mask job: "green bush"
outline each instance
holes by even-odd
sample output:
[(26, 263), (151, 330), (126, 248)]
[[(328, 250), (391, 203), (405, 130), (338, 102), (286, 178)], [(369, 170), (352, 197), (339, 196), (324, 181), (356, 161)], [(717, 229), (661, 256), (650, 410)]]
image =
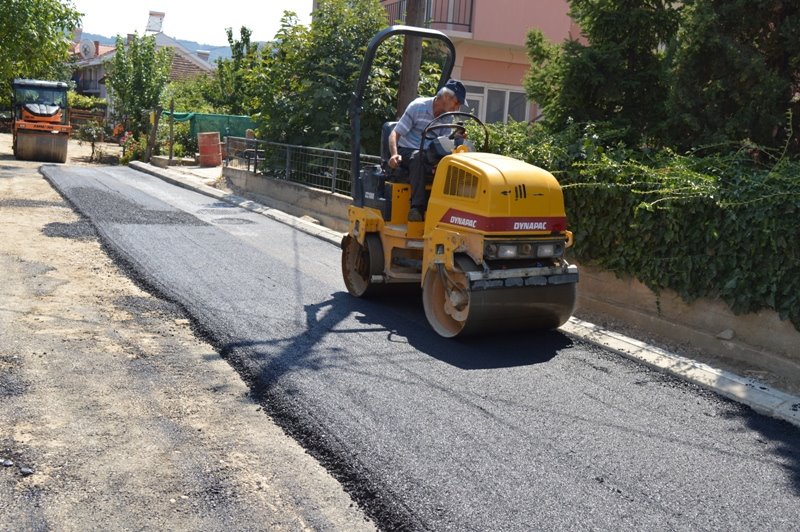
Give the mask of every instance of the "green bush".
[(68, 101), (71, 108), (91, 111), (98, 110), (106, 111), (107, 103), (105, 99), (93, 96), (83, 95), (71, 90), (68, 93)]
[(84, 142), (89, 142), (91, 147), (90, 162), (97, 160), (99, 161), (101, 154), (96, 145), (103, 140), (106, 134), (105, 128), (98, 122), (93, 120), (80, 125), (75, 131), (75, 135), (81, 144)]
[(764, 308), (773, 309), (800, 329), (800, 243), (796, 223), (800, 210), (800, 162), (747, 145), (725, 155), (679, 154), (666, 150), (650, 152), (643, 150), (634, 151), (623, 146), (604, 147), (595, 127), (574, 125), (555, 135), (536, 125), (512, 124), (492, 127), (493, 150), (522, 159), (552, 171), (562, 183), (570, 227), (576, 235), (573, 256), (581, 262), (637, 278), (656, 292), (665, 288), (673, 289), (689, 302), (697, 298), (722, 298), (735, 313), (755, 312)]
[[(190, 134), (190, 124), (187, 120), (186, 122), (174, 122), (173, 127), (173, 155), (176, 157), (190, 156), (197, 152), (197, 137)], [(157, 132), (156, 149), (159, 154), (166, 155), (169, 153), (169, 118), (162, 115)]]
[(123, 148), (123, 154), (119, 162), (126, 165), (133, 160), (142, 160), (146, 151), (147, 145), (147, 137), (141, 134), (138, 138), (132, 134), (127, 134), (122, 142)]

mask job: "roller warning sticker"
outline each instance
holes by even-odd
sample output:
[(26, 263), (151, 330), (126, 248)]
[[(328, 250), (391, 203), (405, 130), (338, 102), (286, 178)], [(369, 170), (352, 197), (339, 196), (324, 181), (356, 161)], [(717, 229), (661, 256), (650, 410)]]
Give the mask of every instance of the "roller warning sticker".
[(541, 231), (556, 232), (566, 230), (566, 217), (487, 217), (450, 208), (441, 219), (442, 223), (488, 232), (518, 232)]

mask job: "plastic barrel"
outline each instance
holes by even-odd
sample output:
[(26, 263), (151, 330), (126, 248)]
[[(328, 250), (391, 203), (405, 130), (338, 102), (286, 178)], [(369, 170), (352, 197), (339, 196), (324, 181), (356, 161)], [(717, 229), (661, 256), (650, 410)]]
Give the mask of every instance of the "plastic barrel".
[(206, 132), (198, 134), (199, 161), (200, 167), (211, 167), (220, 166), (222, 161), (221, 157), (220, 140), (219, 132)]

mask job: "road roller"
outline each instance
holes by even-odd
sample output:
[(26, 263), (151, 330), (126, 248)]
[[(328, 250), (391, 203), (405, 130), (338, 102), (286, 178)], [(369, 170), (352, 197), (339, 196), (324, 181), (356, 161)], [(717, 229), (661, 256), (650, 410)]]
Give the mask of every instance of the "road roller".
[(67, 157), (68, 143), (71, 131), (68, 119), (67, 84), (63, 82), (23, 79), (16, 79), (12, 82), (13, 98), (12, 148), (16, 159), (64, 163)]
[[(376, 49), (382, 41), (393, 35), (411, 35), (443, 41), (448, 52), (439, 87), (449, 79), (455, 59), (455, 49), (447, 36), (435, 30), (395, 25), (377, 34), (370, 42), (351, 105), (353, 202), (348, 210), (349, 228), (341, 243), (343, 280), (349, 293), (356, 297), (380, 297), (395, 285), (420, 286), (425, 315), (432, 328), (443, 337), (452, 338), (469, 334), (556, 328), (566, 322), (574, 311), (579, 269), (565, 260), (565, 250), (573, 244), (573, 234), (568, 230), (562, 191), (555, 177), (547, 171), (519, 160), (489, 152), (489, 132), (477, 116), (459, 112), (442, 114), (425, 128), (420, 148), (433, 167), (428, 186), (429, 196), (424, 222), (407, 221), (412, 190), (407, 177), (388, 167), (387, 137), (395, 123), (384, 124), (381, 165), (360, 165), (360, 117), (363, 95)], [(467, 141), (461, 140), (470, 121), (475, 124)]]

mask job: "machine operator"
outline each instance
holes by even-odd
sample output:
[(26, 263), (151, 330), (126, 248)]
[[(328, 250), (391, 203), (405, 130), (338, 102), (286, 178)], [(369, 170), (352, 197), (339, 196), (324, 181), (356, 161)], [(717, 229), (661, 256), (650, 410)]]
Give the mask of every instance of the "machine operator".
[(390, 158), (388, 163), (391, 168), (402, 167), (408, 169), (411, 187), (411, 207), (408, 217), (408, 221), (423, 221), (426, 204), (425, 171), (424, 157), (419, 152), (422, 132), (433, 119), (444, 113), (458, 111), (465, 102), (466, 92), (462, 82), (450, 79), (438, 92), (434, 97), (419, 97), (410, 103), (388, 138)]

